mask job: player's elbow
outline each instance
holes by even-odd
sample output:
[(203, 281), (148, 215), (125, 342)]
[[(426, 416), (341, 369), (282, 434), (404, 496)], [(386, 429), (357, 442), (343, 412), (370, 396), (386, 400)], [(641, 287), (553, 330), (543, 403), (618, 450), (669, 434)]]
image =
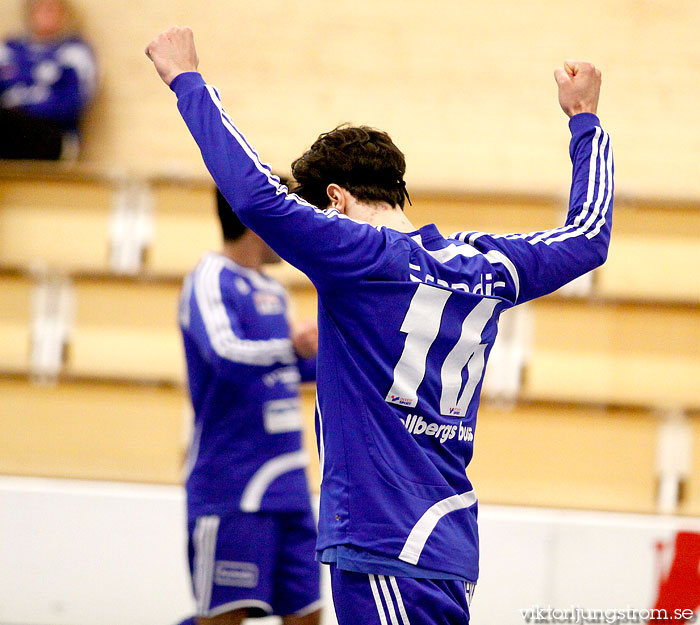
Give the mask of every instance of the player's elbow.
[(595, 268), (602, 266), (606, 261), (608, 257), (609, 246), (607, 242), (604, 244), (599, 244), (595, 246), (595, 252), (594, 256)]
[(608, 250), (608, 246), (591, 242), (587, 242), (585, 246), (578, 249), (575, 255), (576, 276), (580, 276), (589, 273), (604, 264), (607, 259)]

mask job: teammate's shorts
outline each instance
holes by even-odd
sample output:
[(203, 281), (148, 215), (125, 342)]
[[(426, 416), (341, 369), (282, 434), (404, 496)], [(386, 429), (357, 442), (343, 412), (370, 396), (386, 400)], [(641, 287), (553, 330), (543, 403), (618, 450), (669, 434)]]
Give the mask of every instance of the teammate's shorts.
[(469, 606), (474, 590), (474, 584), (456, 580), (424, 579), (367, 574), (341, 570), (331, 564), (331, 583), (335, 609), (339, 625), (467, 625), (469, 621)]
[(203, 516), (189, 522), (189, 559), (194, 593), (197, 604), (197, 616), (210, 617), (239, 609), (249, 609), (252, 615), (303, 615), (320, 609), (319, 566), (315, 559), (316, 528), (311, 510), (307, 512), (273, 513), (251, 513), (235, 512), (220, 516)]

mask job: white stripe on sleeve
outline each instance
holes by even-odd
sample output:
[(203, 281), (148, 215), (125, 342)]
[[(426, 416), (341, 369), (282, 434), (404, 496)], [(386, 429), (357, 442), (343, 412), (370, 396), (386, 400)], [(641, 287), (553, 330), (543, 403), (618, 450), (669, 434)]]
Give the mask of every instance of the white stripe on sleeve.
[(264, 165), (256, 151), (248, 142), (243, 135), (236, 127), (230, 117), (223, 108), (218, 90), (214, 86), (207, 85), (206, 88), (212, 101), (219, 111), (224, 126), (255, 165), (256, 169), (265, 175), (269, 184), (276, 188), (277, 193), (284, 193), (288, 199), (292, 199), (299, 203), (320, 210), (294, 194), (287, 195), (287, 189), (280, 182), (279, 178), (271, 173), (270, 169)]
[[(587, 197), (579, 213), (571, 224), (544, 231), (538, 231), (525, 234), (489, 234), (481, 232), (458, 232), (451, 234), (448, 238), (455, 239), (466, 242), (471, 245), (482, 236), (489, 236), (496, 239), (525, 240), (534, 245), (541, 243), (549, 245), (575, 237), (584, 235), (589, 239), (598, 234), (605, 221), (612, 195), (612, 151), (609, 145), (609, 134), (596, 125), (594, 136), (592, 140), (588, 179)], [(596, 192), (596, 179), (599, 184)], [(606, 157), (606, 148), (608, 152)]]
[[(551, 237), (539, 237), (529, 242), (533, 244), (542, 239), (547, 245), (559, 242), (588, 233), (600, 214), (602, 202), (605, 195), (607, 165), (605, 157), (605, 150), (609, 137), (603, 130), (603, 140), (599, 152), (601, 163), (599, 171), (599, 184), (596, 198), (595, 189), (598, 155), (598, 143), (594, 143), (591, 155), (591, 161), (589, 173), (589, 183), (587, 193), (587, 199), (580, 213), (575, 220), (573, 226), (574, 230)], [(596, 127), (596, 140), (601, 132), (600, 127)], [(592, 212), (589, 213), (590, 205), (595, 200)], [(585, 219), (584, 225), (580, 223)], [(596, 157), (594, 162), (594, 154)]]
[(212, 255), (204, 260), (196, 270), (194, 281), (194, 290), (197, 303), (211, 346), (219, 357), (238, 363), (256, 366), (268, 366), (276, 363), (291, 364), (297, 361), (290, 339), (247, 340), (237, 337), (231, 327), (230, 321), (222, 297), (220, 283), (220, 275), (224, 265), (223, 260)]
[[(288, 188), (281, 184), (278, 177), (271, 173), (270, 168), (262, 162), (257, 152), (250, 144), (245, 137), (235, 125), (233, 121), (223, 107), (218, 90), (214, 87), (207, 84), (206, 88), (212, 101), (219, 111), (223, 125), (253, 163), (256, 169), (267, 177), (267, 182), (275, 188), (277, 194), (284, 194), (287, 201), (292, 201), (310, 208), (316, 212), (324, 215), (328, 218), (337, 218), (360, 224), (369, 225), (365, 222), (359, 221), (340, 213), (334, 209), (320, 209), (293, 193), (288, 193)], [(371, 226), (380, 231), (384, 226)]]
[(607, 160), (607, 196), (605, 201), (605, 205), (600, 218), (592, 231), (586, 234), (586, 237), (590, 239), (597, 235), (600, 231), (601, 227), (605, 224), (608, 210), (612, 198), (613, 186), (613, 178), (612, 169), (613, 165), (612, 148), (608, 147), (609, 153)]

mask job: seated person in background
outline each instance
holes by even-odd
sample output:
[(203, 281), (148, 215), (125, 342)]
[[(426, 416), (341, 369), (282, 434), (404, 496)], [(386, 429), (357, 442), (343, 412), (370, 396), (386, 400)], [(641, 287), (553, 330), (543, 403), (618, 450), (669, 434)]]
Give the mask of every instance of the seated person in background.
[(97, 74), (96, 60), (91, 49), (76, 33), (76, 19), (66, 0), (25, 0), (27, 34), (6, 40), (0, 48), (0, 159), (34, 159), (55, 160), (77, 156), (79, 120), (95, 90)]

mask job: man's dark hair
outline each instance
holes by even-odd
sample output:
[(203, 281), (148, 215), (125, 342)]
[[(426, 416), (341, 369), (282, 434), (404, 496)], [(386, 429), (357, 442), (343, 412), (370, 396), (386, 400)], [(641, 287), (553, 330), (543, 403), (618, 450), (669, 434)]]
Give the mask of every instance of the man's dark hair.
[(216, 195), (218, 214), (222, 230), (224, 241), (234, 241), (241, 237), (247, 229), (240, 220), (218, 188), (216, 188)]
[(326, 208), (330, 202), (326, 190), (329, 184), (334, 183), (345, 189), (360, 201), (380, 201), (403, 208), (407, 195), (403, 178), (406, 166), (404, 155), (396, 146), (387, 133), (367, 126), (353, 127), (344, 125), (321, 135), (303, 155), (292, 163), (292, 174), (296, 182), (295, 193), (310, 203), (320, 208)]

